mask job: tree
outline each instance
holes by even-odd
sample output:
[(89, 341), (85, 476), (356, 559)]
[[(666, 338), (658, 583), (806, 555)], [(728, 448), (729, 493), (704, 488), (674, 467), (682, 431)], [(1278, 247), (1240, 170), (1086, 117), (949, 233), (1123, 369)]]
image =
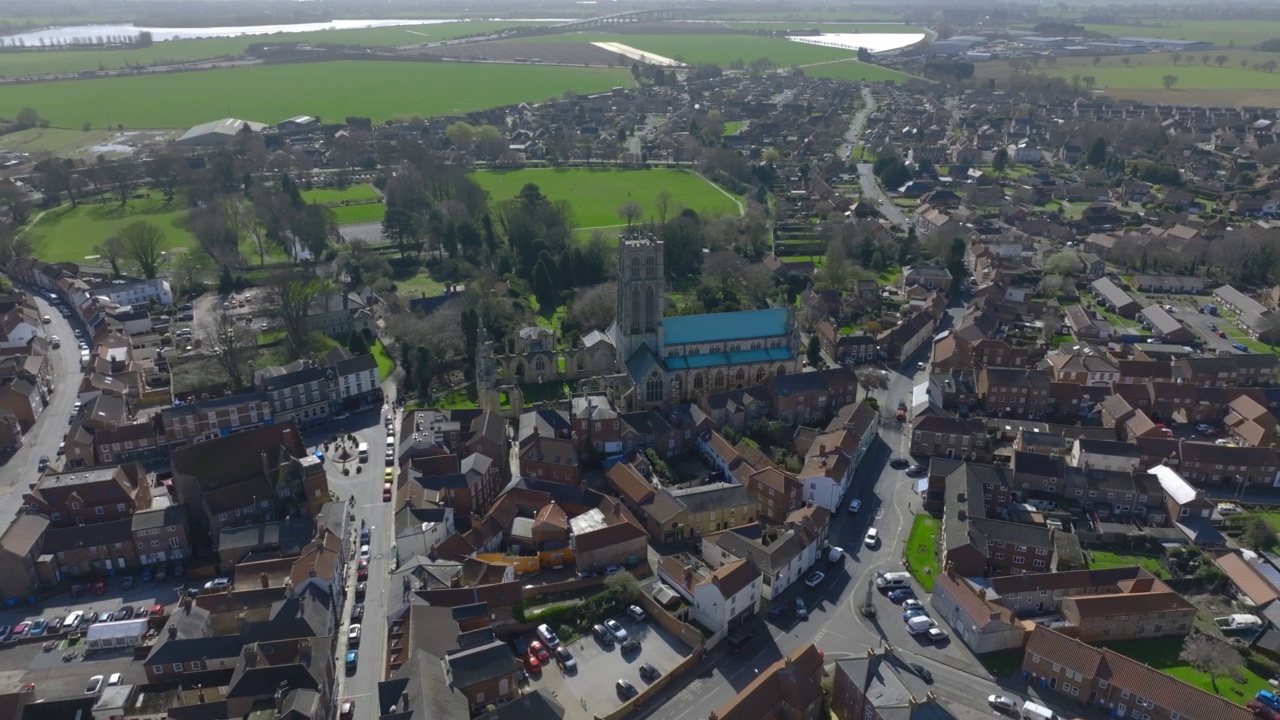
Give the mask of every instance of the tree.
[(1165, 74), (1161, 80), (1164, 89), (1169, 90), (1178, 82), (1178, 76), (1173, 74)]
[(1173, 52), (1170, 57), (1173, 61), (1173, 64), (1176, 66), (1182, 58), (1183, 56), (1181, 52)]
[(362, 332), (354, 329), (349, 334), (346, 343), (347, 348), (354, 356), (367, 355), (370, 351), (369, 345)]
[(139, 183), (139, 179), (133, 164), (120, 162), (105, 167), (103, 173), (105, 181), (110, 187), (112, 193), (119, 202), (120, 207), (124, 207)]
[(576, 331), (579, 336), (584, 335), (593, 330), (607, 329), (616, 317), (617, 295), (617, 282), (607, 282), (575, 292), (575, 297), (562, 326), (567, 331)]
[(628, 232), (632, 226), (636, 222), (642, 217), (643, 209), (639, 204), (632, 202), (627, 202), (618, 208), (616, 212), (618, 217), (625, 221)]
[(1215, 64), (1216, 64), (1221, 68), (1229, 61), (1229, 57), (1225, 55), (1217, 55), (1214, 59)]
[(1217, 692), (1216, 678), (1236, 671), (1243, 663), (1240, 652), (1227, 643), (1208, 635), (1196, 633), (1188, 636), (1184, 642), (1179, 658), (1198, 670), (1209, 675), (1213, 689)]
[(662, 190), (655, 196), (655, 208), (658, 214), (658, 219), (659, 225), (665, 225), (671, 208), (672, 198), (670, 191)]
[(806, 350), (806, 358), (810, 366), (817, 367), (820, 365), (821, 357), (821, 341), (817, 333), (812, 333), (809, 338)]
[(94, 250), (102, 259), (107, 261), (111, 267), (113, 277), (119, 278), (122, 274), (120, 267), (121, 260), (126, 256), (126, 252), (122, 240), (118, 237), (113, 236), (108, 238), (94, 248)]
[(1106, 140), (1099, 135), (1091, 144), (1085, 155), (1085, 162), (1089, 165), (1095, 167), (1099, 167), (1105, 164), (1107, 147)]
[(250, 369), (251, 361), (255, 357), (257, 349), (256, 339), (249, 328), (225, 311), (220, 311), (215, 315), (212, 328), (207, 332), (202, 333), (202, 340), (205, 347), (212, 355), (220, 368), (226, 373), (231, 389), (237, 389), (243, 386)]
[(1094, 56), (1092, 60), (1092, 64), (1094, 67), (1098, 67), (1102, 59), (1101, 56)]
[(277, 273), (265, 280), (266, 294), (266, 305), (271, 313), (282, 325), (293, 348), (298, 351), (305, 347), (308, 334), (306, 319), (316, 298), (328, 289), (328, 283), (302, 269)]
[(477, 135), (477, 128), (465, 122), (460, 121), (450, 124), (446, 129), (445, 134), (449, 141), (460, 150), (465, 151), (469, 151), (475, 142)]
[(1082, 81), (1085, 85), (1086, 89), (1091, 91), (1096, 85), (1097, 81), (1095, 76), (1090, 75), (1082, 77)]
[(1131, 65), (1132, 61), (1132, 58), (1128, 56), (1124, 56), (1121, 61), (1123, 65), (1127, 67)]
[(1275, 546), (1279, 539), (1275, 530), (1264, 518), (1257, 516), (1250, 516), (1245, 519), (1244, 524), (1243, 540), (1248, 547), (1257, 551), (1269, 550)]
[(163, 254), (164, 234), (160, 228), (146, 221), (139, 221), (122, 228), (118, 234), (125, 256), (136, 263), (145, 277), (151, 280), (158, 275), (159, 265)]
[(613, 595), (620, 603), (628, 604), (637, 601), (641, 596), (643, 591), (638, 580), (631, 572), (621, 571), (608, 576), (605, 580), (604, 584), (606, 591)]
[(993, 154), (992, 163), (993, 170), (998, 173), (1002, 173), (1008, 165), (1009, 161), (1009, 154), (1006, 148), (1001, 147)]
[(1044, 271), (1050, 274), (1068, 277), (1076, 276), (1082, 271), (1083, 265), (1077, 253), (1071, 250), (1063, 250), (1049, 257), (1044, 264)]

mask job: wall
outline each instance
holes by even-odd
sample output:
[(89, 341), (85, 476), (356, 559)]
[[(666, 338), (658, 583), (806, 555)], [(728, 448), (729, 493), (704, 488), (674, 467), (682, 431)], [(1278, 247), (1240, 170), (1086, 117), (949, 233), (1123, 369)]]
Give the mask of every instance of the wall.
[(515, 573), (520, 574), (536, 572), (542, 568), (539, 557), (505, 555), (500, 553), (485, 553), (474, 556), (478, 559), (489, 563), (510, 565)]

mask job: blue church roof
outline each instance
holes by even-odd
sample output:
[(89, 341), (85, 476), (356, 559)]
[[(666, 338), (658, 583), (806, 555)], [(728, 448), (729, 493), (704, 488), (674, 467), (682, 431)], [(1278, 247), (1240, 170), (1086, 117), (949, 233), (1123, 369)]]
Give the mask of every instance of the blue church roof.
[(767, 348), (762, 349), (710, 354), (683, 356), (674, 356), (666, 358), (664, 362), (667, 369), (673, 370), (693, 369), (716, 366), (781, 362), (792, 360), (792, 352), (786, 348)]
[(769, 309), (670, 317), (664, 319), (665, 336), (664, 341), (666, 345), (674, 345), (709, 342), (719, 342), (781, 336), (787, 334), (787, 312), (785, 308)]

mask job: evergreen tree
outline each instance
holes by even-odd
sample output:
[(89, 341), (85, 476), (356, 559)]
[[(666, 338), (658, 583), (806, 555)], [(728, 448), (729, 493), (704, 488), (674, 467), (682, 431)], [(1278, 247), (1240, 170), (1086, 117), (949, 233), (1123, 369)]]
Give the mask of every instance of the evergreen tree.
[(346, 345), (348, 350), (354, 355), (364, 355), (370, 352), (369, 346), (363, 335), (360, 331), (353, 329), (349, 334)]
[(818, 335), (815, 333), (810, 335), (806, 351), (807, 362), (813, 367), (817, 367), (821, 360), (821, 343)]
[(1099, 135), (1090, 146), (1086, 154), (1085, 160), (1088, 165), (1095, 167), (1102, 166), (1106, 161), (1106, 142), (1104, 138)]

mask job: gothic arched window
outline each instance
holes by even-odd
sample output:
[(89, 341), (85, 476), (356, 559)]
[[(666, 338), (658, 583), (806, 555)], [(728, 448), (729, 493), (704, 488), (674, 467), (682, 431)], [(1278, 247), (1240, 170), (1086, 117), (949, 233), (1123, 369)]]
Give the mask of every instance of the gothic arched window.
[(764, 379), (766, 375), (766, 370), (762, 367), (757, 370), (755, 378), (755, 383), (761, 383)]
[(635, 332), (639, 332), (643, 329), (642, 320), (641, 291), (640, 286), (636, 285), (631, 288), (631, 301), (629, 310), (630, 320), (630, 329)]
[(645, 278), (651, 280), (656, 278), (656, 256), (651, 254), (646, 256), (645, 263)]
[(725, 382), (725, 377), (723, 371), (717, 371), (715, 377), (715, 387), (718, 388), (723, 387)]
[(692, 390), (698, 391), (703, 389), (703, 379), (700, 373), (694, 375), (692, 382)]
[(546, 371), (546, 366), (545, 359), (540, 356), (535, 359), (534, 366), (534, 372), (537, 374), (544, 374)]
[(638, 279), (640, 276), (640, 258), (637, 256), (632, 256), (630, 263), (630, 268), (629, 279)]
[(646, 285), (645, 289), (644, 312), (644, 328), (647, 330), (655, 328), (656, 324), (656, 297), (653, 285)]
[(660, 375), (653, 373), (647, 381), (646, 392), (646, 402), (655, 403), (663, 401), (663, 385)]
[(739, 368), (736, 373), (735, 378), (737, 382), (741, 383), (745, 381), (746, 377), (746, 373), (744, 369)]

